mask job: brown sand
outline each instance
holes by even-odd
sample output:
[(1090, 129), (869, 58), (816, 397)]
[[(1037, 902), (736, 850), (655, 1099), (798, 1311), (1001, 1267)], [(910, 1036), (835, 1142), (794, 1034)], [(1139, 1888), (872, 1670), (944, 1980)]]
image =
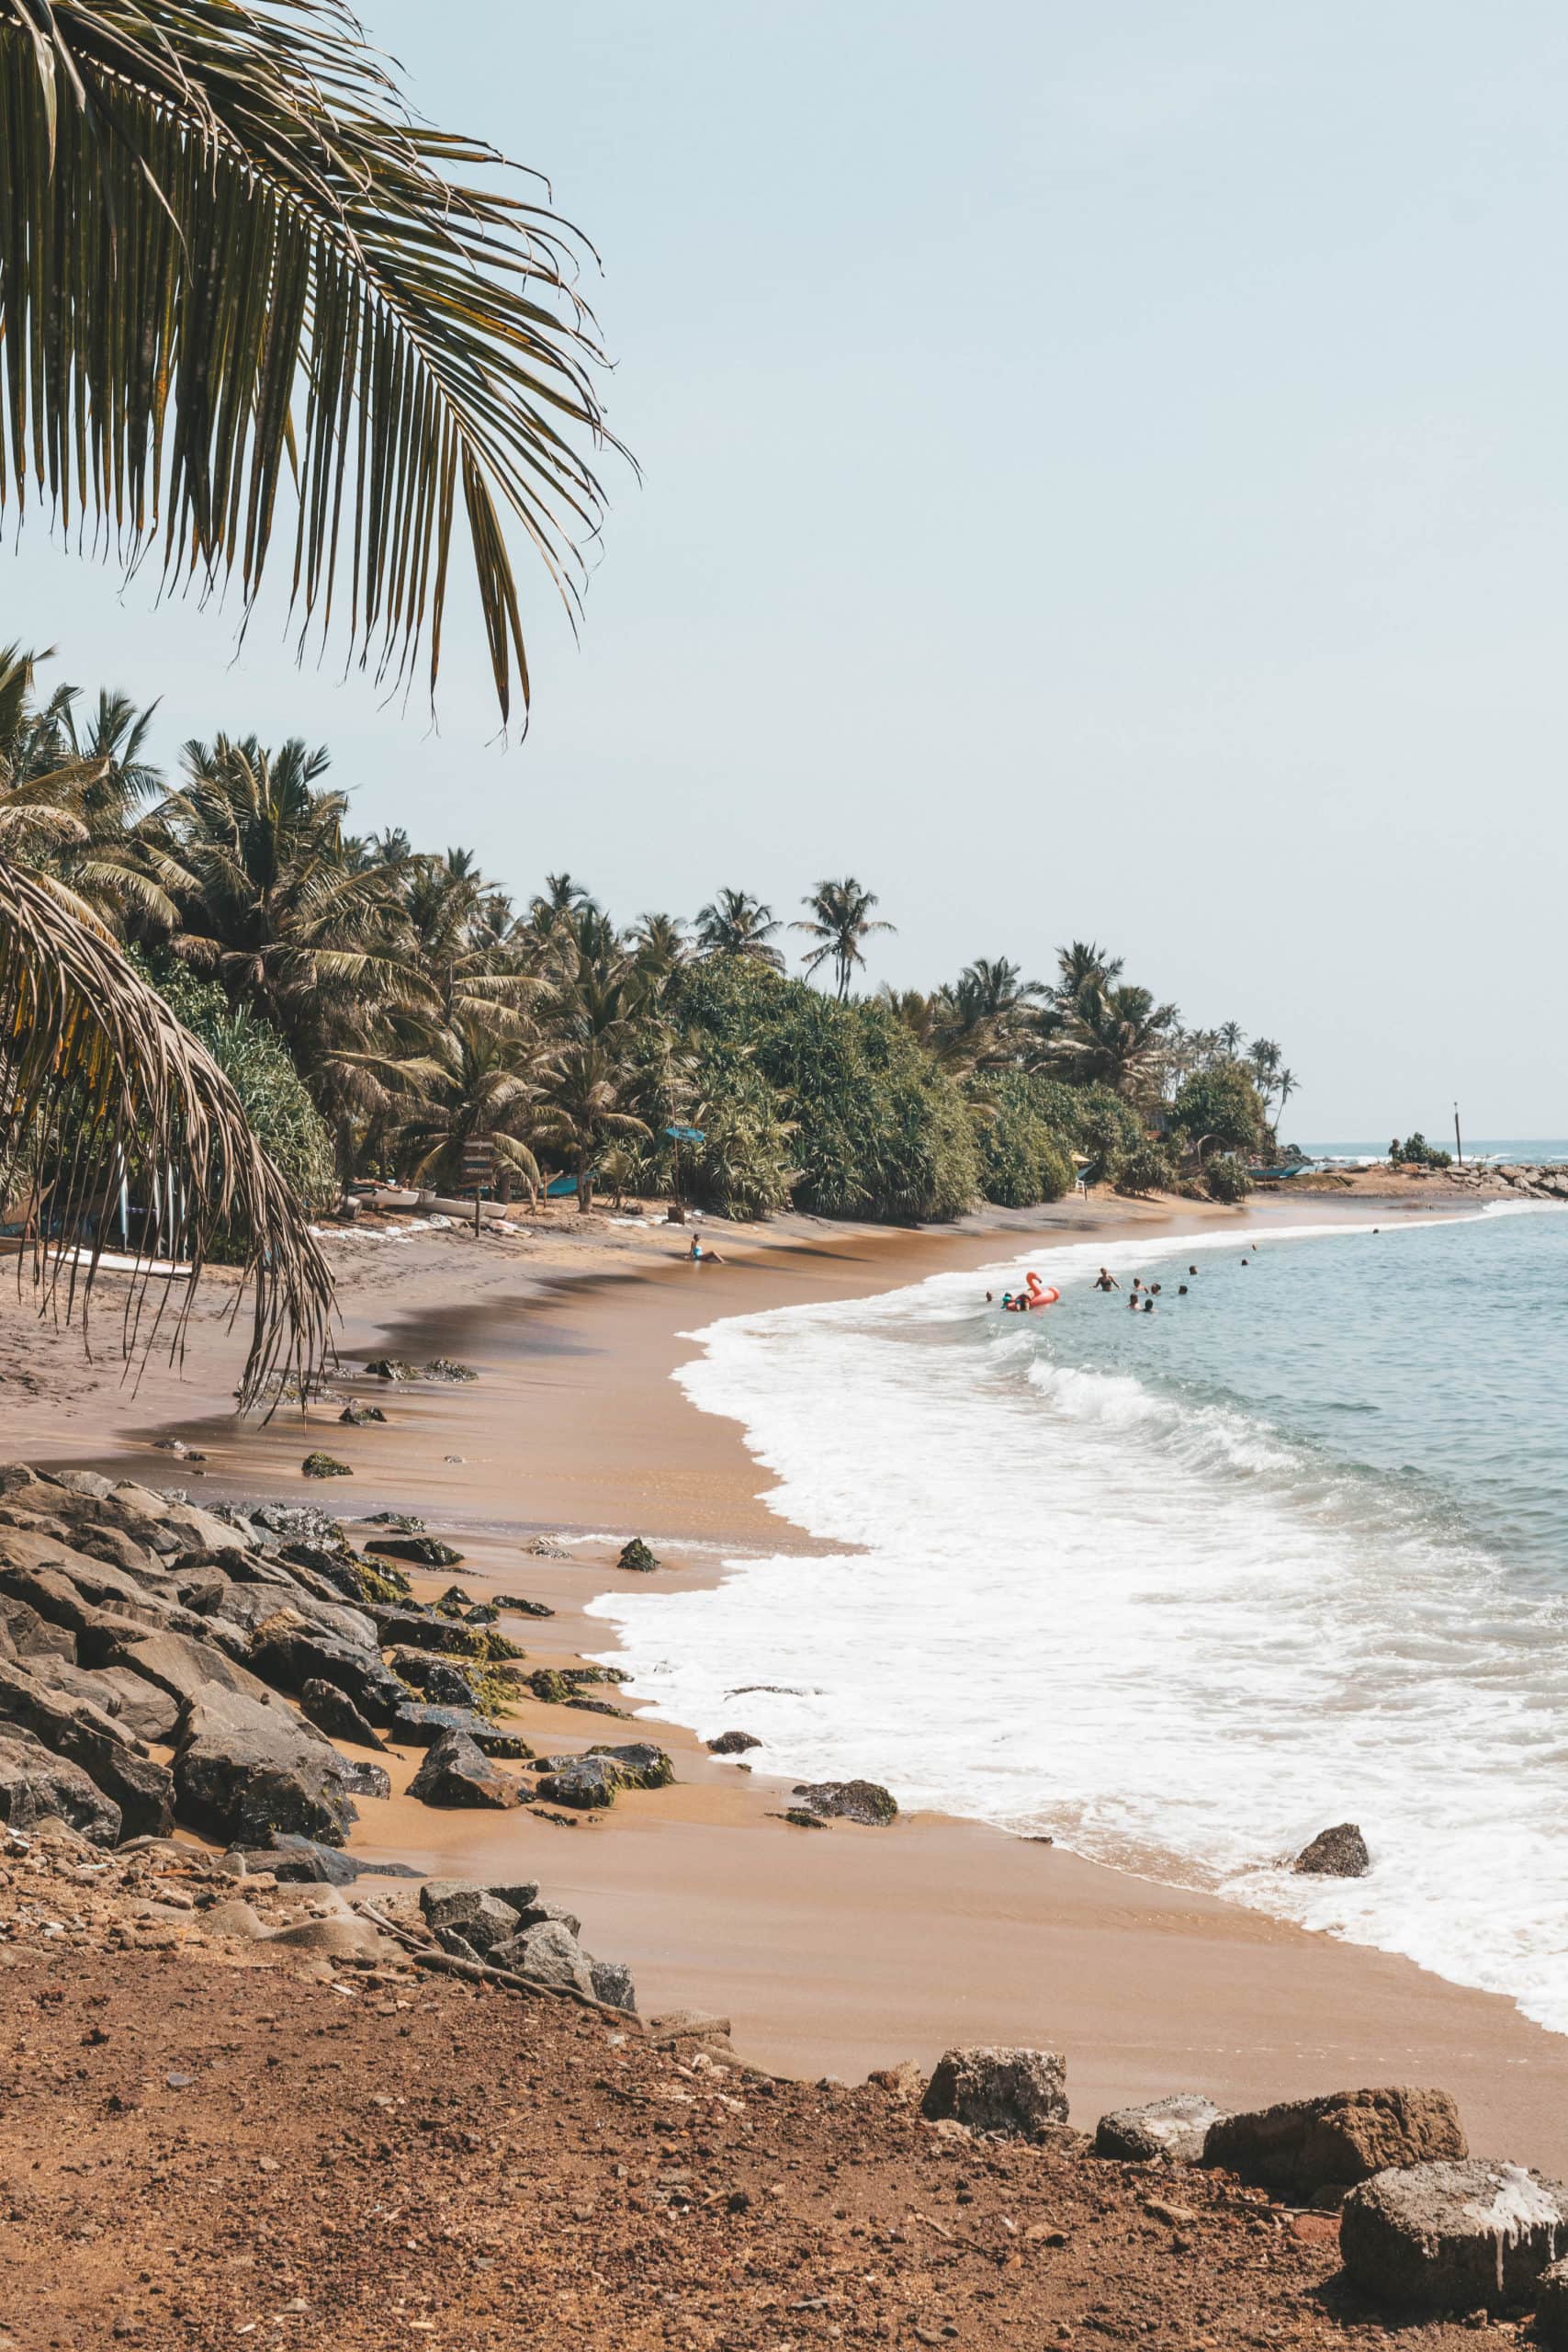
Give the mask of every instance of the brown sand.
[[(960, 2041), (1043, 2041), (1069, 2052), (1075, 2115), (1187, 2086), (1236, 2105), (1381, 2079), (1438, 2083), (1459, 2097), (1476, 2149), (1568, 2171), (1568, 2041), (1527, 2024), (1507, 2001), (1451, 1986), (1408, 1963), (1280, 1925), (1191, 1891), (1168, 1889), (977, 1826), (928, 1815), (880, 1830), (797, 1831), (771, 1817), (788, 1798), (783, 1786), (706, 1758), (689, 1733), (662, 1726), (682, 1785), (620, 1801), (614, 1815), (568, 1830), (531, 1815), (438, 1815), (401, 1799), (365, 1806), (355, 1849), (470, 1876), (526, 1871), (581, 1912), (590, 1946), (632, 1963), (646, 2007), (706, 2006), (731, 2017), (746, 2054), (783, 2071), (850, 2076)], [(696, 1414), (667, 1375), (691, 1347), (680, 1336), (723, 1313), (882, 1290), (936, 1270), (1011, 1256), (1019, 1220), (962, 1237), (810, 1230), (720, 1239), (735, 1263), (700, 1274), (675, 1261), (676, 1237), (614, 1227), (583, 1249), (552, 1239), (520, 1258), (506, 1243), (355, 1244), (364, 1254), (401, 1250), (396, 1269), (349, 1285), (349, 1344), (413, 1356), (457, 1353), (481, 1370), (477, 1388), (374, 1392), (392, 1426), (355, 1431), (313, 1418), (309, 1436), (354, 1464), (353, 1508), (415, 1510), (461, 1546), (469, 1588), (521, 1590), (558, 1609), (553, 1622), (508, 1621), (536, 1665), (607, 1650), (607, 1628), (576, 1612), (616, 1578), (611, 1544), (583, 1545), (568, 1563), (527, 1556), (518, 1538), (532, 1528), (648, 1534), (659, 1542), (671, 1583), (712, 1573), (711, 1557), (682, 1559), (678, 1537), (787, 1549), (791, 1531), (756, 1500), (760, 1476), (730, 1424)], [(231, 1424), (180, 1426), (211, 1455), (204, 1491), (346, 1501), (346, 1489), (304, 1487), (296, 1419), (237, 1437)], [(118, 1437), (118, 1460), (166, 1484), (172, 1465), (109, 1412), (103, 1391), (95, 1402), (43, 1398), (6, 1450), (42, 1455), (41, 1429), (99, 1458)], [(629, 1736), (628, 1726), (528, 1702), (520, 1719), (541, 1753)], [(1203, 1214), (1184, 1205), (1138, 1220), (1166, 1231)], [(1061, 1238), (1094, 1230), (1075, 1209), (1053, 1220)], [(1284, 1203), (1256, 1213), (1257, 1227), (1292, 1221)]]

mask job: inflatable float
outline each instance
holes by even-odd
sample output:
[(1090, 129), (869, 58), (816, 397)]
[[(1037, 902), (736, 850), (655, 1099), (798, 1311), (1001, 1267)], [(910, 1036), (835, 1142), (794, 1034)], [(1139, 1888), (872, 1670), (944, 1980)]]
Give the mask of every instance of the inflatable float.
[(1048, 1307), (1059, 1302), (1059, 1290), (1043, 1283), (1038, 1273), (1031, 1272), (1026, 1277), (1027, 1290), (1014, 1295), (1004, 1303), (1009, 1310), (1018, 1312)]

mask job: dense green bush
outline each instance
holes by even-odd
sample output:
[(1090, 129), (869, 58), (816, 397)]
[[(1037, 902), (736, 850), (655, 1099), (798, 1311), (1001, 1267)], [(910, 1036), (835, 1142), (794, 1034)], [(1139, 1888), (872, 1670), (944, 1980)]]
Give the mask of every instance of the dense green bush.
[(1174, 1182), (1174, 1170), (1168, 1153), (1159, 1144), (1145, 1140), (1122, 1157), (1113, 1182), (1118, 1193), (1140, 1195), (1171, 1189)]
[(1253, 1181), (1245, 1164), (1233, 1154), (1220, 1154), (1210, 1159), (1202, 1171), (1205, 1189), (1212, 1199), (1224, 1204), (1234, 1204), (1247, 1197), (1254, 1189)]
[(331, 1132), (315, 1107), (282, 1038), (269, 1024), (244, 1008), (231, 1008), (220, 985), (195, 975), (165, 955), (137, 956), (137, 959), (177, 1018), (204, 1046), (234, 1087), (256, 1137), (311, 1215), (331, 1208), (339, 1192)]
[(1249, 1072), (1235, 1061), (1223, 1061), (1190, 1075), (1177, 1094), (1171, 1116), (1172, 1128), (1194, 1149), (1207, 1140), (1228, 1155), (1258, 1149), (1267, 1131), (1267, 1112)]
[(1402, 1145), (1396, 1138), (1391, 1146), (1390, 1159), (1396, 1164), (1438, 1169), (1452, 1166), (1452, 1155), (1445, 1150), (1428, 1145), (1420, 1131), (1416, 1131)]
[(1043, 1115), (1037, 1097), (1048, 1086), (1053, 1096), (1068, 1091), (1022, 1073), (1011, 1072), (976, 1087), (975, 1093), (983, 1112), (976, 1127), (984, 1198), (998, 1205), (1021, 1207), (1060, 1198), (1073, 1185), (1075, 1171), (1069, 1139)]
[(718, 1121), (742, 1091), (733, 1058), (725, 1080), (724, 1046), (734, 1056), (750, 1047), (750, 1068), (776, 1092), (777, 1113), (798, 1178), (795, 1204), (814, 1213), (908, 1221), (950, 1218), (963, 1213), (980, 1193), (979, 1155), (967, 1106), (956, 1087), (888, 1007), (877, 1002), (839, 1003), (802, 981), (784, 978), (746, 958), (719, 958), (701, 964), (681, 976), (675, 1008), (692, 1046), (724, 1081), (705, 1084), (708, 1122)]

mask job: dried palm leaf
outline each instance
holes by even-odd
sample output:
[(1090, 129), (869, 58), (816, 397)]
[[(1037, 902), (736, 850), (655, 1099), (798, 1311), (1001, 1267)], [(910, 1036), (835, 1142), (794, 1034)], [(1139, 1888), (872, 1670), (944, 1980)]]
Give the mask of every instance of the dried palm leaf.
[(241, 1385), (242, 1408), (276, 1392), (291, 1373), (303, 1382), (326, 1354), (333, 1305), (332, 1277), (292, 1194), (254, 1136), (231, 1082), (107, 936), (77, 920), (56, 894), (0, 859), (0, 1193), (21, 1233), (18, 1281), (28, 1267), (43, 1312), (86, 1317), (115, 1203), (133, 1193), (142, 1207), (123, 1314), (122, 1340), (128, 1360), (138, 1361), (165, 1333), (172, 1359), (178, 1361), (196, 1283), (220, 1236), (237, 1243), (244, 1263), (234, 1312), (250, 1293), (252, 1340)]
[(37, 489), (63, 532), (88, 514), (129, 562), (160, 542), (165, 576), (210, 589), (237, 573), (247, 613), (258, 591), (286, 468), (297, 504), (291, 603), (325, 637), (346, 588), (348, 642), (378, 675), (401, 675), (423, 642), (434, 689), (455, 528), (468, 538), (502, 718), (510, 711), (513, 666), (525, 707), (529, 677), (507, 529), (525, 533), (571, 606), (581, 580), (579, 543), (597, 531), (603, 492), (578, 442), (610, 443), (590, 371), (602, 358), (592, 318), (573, 284), (583, 241), (549, 209), (483, 182), (503, 160), (484, 144), (415, 122), (344, 0), (0, 0), (0, 501)]

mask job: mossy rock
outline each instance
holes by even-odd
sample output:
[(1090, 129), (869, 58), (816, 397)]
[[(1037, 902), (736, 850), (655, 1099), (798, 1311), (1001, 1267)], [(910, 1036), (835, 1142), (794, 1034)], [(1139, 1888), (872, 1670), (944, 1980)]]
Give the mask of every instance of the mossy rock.
[(371, 1539), (368, 1548), (379, 1555), (386, 1555), (419, 1566), (447, 1568), (461, 1565), (464, 1557), (459, 1551), (436, 1537), (419, 1534), (381, 1536)]
[(672, 1761), (668, 1753), (651, 1742), (637, 1742), (626, 1745), (594, 1745), (587, 1752), (590, 1757), (604, 1758), (614, 1765), (627, 1788), (652, 1790), (672, 1785), (675, 1778)]
[(386, 1424), (387, 1419), (385, 1412), (375, 1405), (351, 1399), (339, 1416), (340, 1423), (358, 1427), (373, 1424)]
[(419, 1377), (418, 1368), (406, 1360), (391, 1357), (367, 1361), (364, 1366), (365, 1375), (377, 1377), (391, 1382), (405, 1382)]
[(781, 1814), (773, 1815), (795, 1826), (814, 1829), (824, 1829), (828, 1825), (823, 1817), (802, 1807), (791, 1807)]
[(351, 1572), (362, 1600), (389, 1608), (412, 1599), (412, 1582), (405, 1573), (392, 1566), (360, 1559), (351, 1563)]
[(308, 1478), (321, 1479), (353, 1476), (351, 1466), (322, 1451), (314, 1451), (306, 1457), (301, 1464), (303, 1476)]
[(426, 1379), (451, 1385), (464, 1385), (477, 1382), (479, 1375), (473, 1368), (456, 1360), (440, 1357), (426, 1363), (423, 1368), (423, 1375)]
[(538, 1668), (525, 1678), (535, 1698), (541, 1703), (563, 1705), (569, 1703), (574, 1695), (573, 1687), (558, 1669)]
[(630, 1540), (623, 1548), (618, 1557), (617, 1566), (623, 1571), (640, 1573), (653, 1573), (661, 1565), (644, 1539), (637, 1537)]
[(466, 1614), (474, 1606), (472, 1598), (459, 1585), (452, 1584), (439, 1596), (434, 1605), (436, 1611), (445, 1615), (458, 1616)]

